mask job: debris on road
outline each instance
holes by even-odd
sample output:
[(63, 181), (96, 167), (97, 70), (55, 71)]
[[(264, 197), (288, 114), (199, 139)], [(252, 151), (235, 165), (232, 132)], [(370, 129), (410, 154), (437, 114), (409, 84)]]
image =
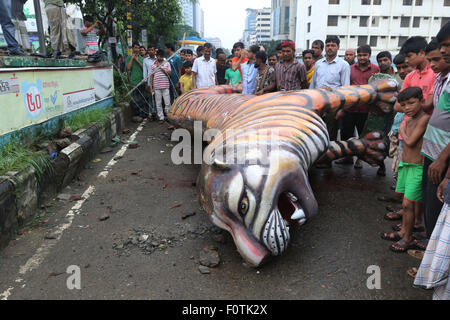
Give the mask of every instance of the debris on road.
[(167, 188), (168, 186), (168, 184), (165, 184), (162, 188), (163, 190)]
[(173, 205), (170, 209), (172, 209), (177, 208), (182, 206), (182, 204), (177, 204)]
[(100, 222), (101, 221), (104, 221), (110, 218), (110, 215), (107, 213), (105, 213), (99, 217)]
[(116, 161), (119, 160), (123, 158), (123, 156), (119, 156), (112, 158)]
[(50, 232), (51, 233), (47, 233), (45, 236), (45, 239), (56, 239), (57, 237), (56, 233)]
[(107, 147), (103, 149), (99, 152), (102, 154), (109, 153), (113, 151), (114, 150), (110, 147)]
[(78, 201), (84, 199), (80, 196), (78, 195), (74, 195), (70, 197), (70, 201)]
[(62, 200), (66, 201), (70, 200), (71, 196), (70, 194), (62, 193), (63, 194), (59, 194), (57, 197), (58, 200)]
[(103, 160), (101, 158), (97, 158), (95, 159), (91, 162), (96, 163), (101, 162)]
[(128, 128), (124, 128), (122, 131), (123, 134), (128, 134), (132, 131)]
[(196, 214), (195, 210), (194, 212), (187, 214), (183, 216), (182, 215), (182, 220), (184, 220), (195, 215)]
[(218, 248), (213, 246), (208, 246), (203, 248), (200, 252), (200, 254), (199, 263), (204, 266), (209, 267), (216, 267), (218, 266), (220, 262), (220, 258), (218, 252)]
[(199, 270), (201, 274), (210, 274), (210, 269), (208, 267), (201, 265), (198, 267), (198, 271)]

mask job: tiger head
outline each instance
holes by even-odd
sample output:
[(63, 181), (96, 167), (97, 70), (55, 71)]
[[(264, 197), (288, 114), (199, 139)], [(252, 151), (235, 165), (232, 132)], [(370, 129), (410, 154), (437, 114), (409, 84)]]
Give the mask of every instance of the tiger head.
[[(293, 226), (300, 226), (317, 213), (318, 206), (308, 181), (306, 170), (299, 162), (298, 157), (286, 150), (278, 149), (269, 151), (268, 158), (264, 163), (252, 162), (228, 164), (215, 158), (208, 164), (204, 163), (199, 176), (200, 202), (215, 225), (230, 232), (241, 256), (252, 266), (259, 266), (271, 256), (281, 255), (287, 248), (290, 238), (289, 228)], [(259, 157), (260, 150), (254, 148), (249, 151), (252, 157)]]

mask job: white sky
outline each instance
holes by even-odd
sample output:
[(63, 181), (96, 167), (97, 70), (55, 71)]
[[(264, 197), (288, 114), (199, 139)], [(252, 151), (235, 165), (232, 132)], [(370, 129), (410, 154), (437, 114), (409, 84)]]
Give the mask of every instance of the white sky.
[(271, 7), (271, 0), (265, 0), (200, 0), (200, 6), (204, 11), (205, 37), (219, 37), (222, 41), (222, 46), (231, 50), (234, 43), (238, 41), (242, 36), (244, 29), (246, 13), (245, 9), (248, 8), (260, 9), (264, 7)]

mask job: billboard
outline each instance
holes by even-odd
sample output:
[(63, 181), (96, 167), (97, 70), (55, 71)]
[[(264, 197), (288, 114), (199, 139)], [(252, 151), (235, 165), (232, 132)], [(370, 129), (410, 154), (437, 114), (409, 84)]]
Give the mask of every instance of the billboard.
[(18, 130), (28, 126), (41, 123), (53, 118), (82, 108), (109, 97), (113, 95), (113, 73), (112, 66), (97, 68), (72, 68), (30, 69), (26, 68), (16, 69), (0, 69), (0, 136), (4, 134)]

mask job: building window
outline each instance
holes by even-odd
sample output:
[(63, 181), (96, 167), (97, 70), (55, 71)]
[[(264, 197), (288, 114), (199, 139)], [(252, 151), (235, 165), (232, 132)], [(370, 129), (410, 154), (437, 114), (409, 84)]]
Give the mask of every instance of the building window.
[(364, 5), (370, 5), (370, 0), (361, 0), (361, 4)]
[(367, 27), (368, 25), (368, 21), (369, 17), (367, 16), (361, 16), (360, 18), (360, 22), (359, 26), (362, 27)]
[(329, 4), (340, 4), (340, 1), (338, 0), (329, 0)]
[(450, 6), (450, 0), (444, 0), (444, 6)]
[(330, 16), (332, 15), (328, 16), (328, 26), (338, 26), (338, 16)]
[(368, 37), (366, 36), (358, 36), (358, 46), (366, 45), (367, 43)]
[(290, 12), (290, 7), (285, 7), (284, 28), (284, 34), (289, 34), (289, 28)]
[(443, 17), (442, 20), (441, 24), (441, 28), (450, 21), (450, 18), (446, 17)]
[(415, 2), (415, 6), (422, 6), (423, 4), (423, 0), (416, 0)]
[(372, 24), (371, 22), (372, 27), (378, 27), (379, 25), (379, 21), (380, 17), (372, 17)]
[(373, 5), (381, 5), (381, 0), (373, 0)]
[(307, 26), (307, 31), (309, 34), (311, 27), (311, 23), (308, 23)]
[(370, 43), (369, 43), (371, 47), (377, 47), (377, 36), (371, 36), (370, 39)]
[(311, 16), (312, 12), (312, 6), (309, 6), (308, 9), (308, 16)]
[(420, 26), (420, 17), (414, 17), (413, 22), (413, 28), (419, 28)]
[(412, 4), (412, 0), (403, 0), (403, 5), (406, 6), (411, 6)]
[(306, 46), (308, 50), (310, 47), (310, 40), (307, 40), (307, 45)]
[(411, 18), (409, 17), (401, 17), (401, 20), (400, 27), (404, 28), (408, 28), (409, 27)]
[(405, 43), (408, 38), (409, 37), (404, 36), (400, 36), (398, 42), (398, 47), (402, 47), (404, 43)]

